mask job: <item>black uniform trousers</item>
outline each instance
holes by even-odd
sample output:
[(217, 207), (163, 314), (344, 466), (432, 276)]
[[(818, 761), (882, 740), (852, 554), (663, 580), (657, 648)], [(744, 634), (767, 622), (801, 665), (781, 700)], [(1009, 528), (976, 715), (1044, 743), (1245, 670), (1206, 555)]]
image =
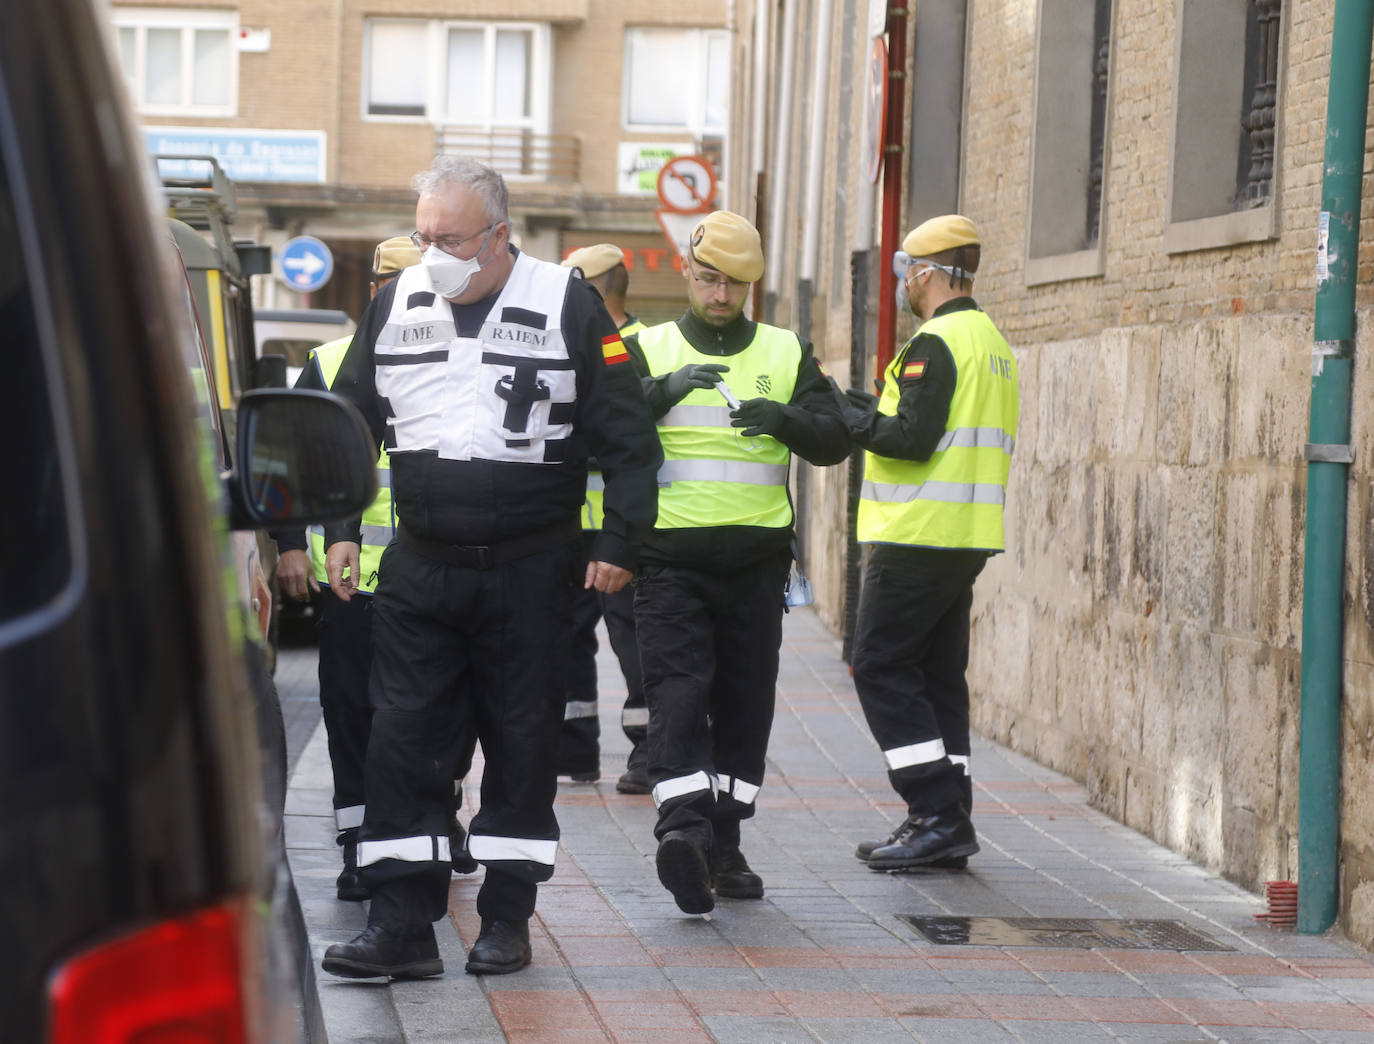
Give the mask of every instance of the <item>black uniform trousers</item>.
[[(323, 600), (317, 631), (319, 692), (334, 785), (333, 805), (339, 830), (339, 842), (355, 840), (365, 802), (364, 770), (372, 719), (369, 683), (372, 660), (372, 595), (357, 593), (348, 603), (327, 592)], [(462, 799), (457, 789), (470, 768), (476, 741), (475, 733), (464, 742), (455, 768), (452, 810), (455, 815)]]
[[(755, 814), (753, 795), (763, 780), (766, 751), (774, 712), (783, 609), (783, 590), (791, 553), (785, 552), (725, 575), (672, 565), (644, 565), (636, 582), (634, 608), (649, 719), (647, 741), (647, 773), (658, 803), (657, 839), (674, 830), (684, 830), (704, 849), (716, 842), (738, 846), (740, 821)], [(664, 798), (657, 786), (665, 781), (686, 780), (698, 774), (730, 783), (716, 794), (711, 785)]]
[[(973, 583), (987, 562), (987, 551), (875, 544), (865, 569), (853, 645), (853, 678), (868, 725), (889, 763), (889, 780), (914, 817), (922, 817), (959, 803), (971, 809), (972, 783), (966, 767), (970, 749), (967, 671)], [(932, 757), (935, 741), (943, 745), (943, 754)], [(950, 761), (950, 754), (962, 758), (963, 765)]]
[(476, 904), (480, 917), (523, 921), (533, 914), (538, 883), (551, 878), (559, 830), (553, 807), (556, 790), (555, 754), (563, 709), (561, 697), (573, 595), (583, 578), (578, 543), (557, 543), (530, 555), (487, 568), (452, 565), (422, 555), (399, 538), (384, 553), (374, 608), (374, 652), (371, 691), (374, 713), (366, 765), (367, 812), (360, 835), (359, 868), (373, 895), (369, 922), (394, 927), (433, 922), (446, 914), (449, 876), (447, 814), (456, 762), (474, 731), (485, 755), (480, 808), (469, 825), (469, 851), (487, 870)]
[[(596, 623), (604, 618), (610, 643), (625, 679), (627, 694), (622, 715), (622, 728), (632, 745), (632, 763), (648, 729), (633, 612), (633, 588), (628, 585), (612, 595), (580, 588), (576, 595), (573, 613), (574, 625), (566, 677), (564, 720), (560, 738), (558, 764), (560, 774), (592, 772), (599, 768), (598, 676), (595, 659), (599, 646), (596, 634)], [(584, 565), (589, 558), (597, 531), (583, 531)]]
[(318, 668), (320, 704), (325, 725), (334, 786), (333, 804), (341, 831), (357, 830), (365, 800), (364, 766), (373, 712), (368, 692), (372, 655), (372, 596), (357, 594), (347, 602), (325, 591), (317, 632), (319, 657)]

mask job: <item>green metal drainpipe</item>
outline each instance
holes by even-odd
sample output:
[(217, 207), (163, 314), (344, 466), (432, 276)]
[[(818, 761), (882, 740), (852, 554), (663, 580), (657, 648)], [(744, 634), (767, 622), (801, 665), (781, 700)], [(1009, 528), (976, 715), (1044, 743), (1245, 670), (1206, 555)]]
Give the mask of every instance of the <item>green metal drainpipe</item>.
[(1301, 699), (1298, 931), (1311, 934), (1325, 932), (1335, 921), (1339, 906), (1340, 733), (1343, 648), (1343, 600), (1348, 467), (1354, 458), (1350, 442), (1351, 375), (1354, 343), (1358, 237), (1374, 10), (1370, 0), (1337, 0), (1333, 27), (1315, 307), (1307, 476)]

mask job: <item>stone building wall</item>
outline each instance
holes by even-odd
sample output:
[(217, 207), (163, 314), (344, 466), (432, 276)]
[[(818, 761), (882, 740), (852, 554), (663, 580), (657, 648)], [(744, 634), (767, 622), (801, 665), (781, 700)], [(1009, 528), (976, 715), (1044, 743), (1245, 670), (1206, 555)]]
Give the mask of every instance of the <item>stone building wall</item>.
[[(1298, 0), (1284, 4), (1276, 238), (1173, 255), (1165, 251), (1173, 96), (1176, 0), (1116, 6), (1104, 219), (1105, 275), (1028, 287), (1023, 278), (1035, 48), (1034, 4), (976, 3), (970, 30), (970, 68), (996, 73), (968, 79), (964, 208), (980, 225), (989, 244), (976, 295), (1009, 337), (1021, 362), (1023, 412), (1009, 495), (1010, 552), (992, 563), (977, 586), (971, 672), (974, 722), (986, 734), (1086, 782), (1099, 808), (1252, 889), (1271, 878), (1296, 878), (1305, 476), (1317, 217), (1320, 201), (1332, 5)], [(1374, 382), (1359, 361), (1367, 339), (1357, 349), (1347, 550), (1342, 805), (1342, 926), (1366, 946), (1374, 940), (1373, 768), (1374, 650), (1371, 646), (1374, 524), (1368, 466), (1374, 446)], [(1358, 300), (1370, 304), (1371, 204), (1367, 182)]]
[[(977, 729), (1087, 783), (1099, 808), (1246, 886), (1297, 875), (1297, 803), (1306, 464), (1315, 262), (1333, 9), (1328, 0), (1284, 0), (1272, 237), (1170, 254), (1168, 234), (1180, 0), (1117, 1), (1113, 12), (1100, 276), (1045, 282), (1027, 280), (1038, 4), (1029, 0), (970, 0), (968, 11), (959, 207), (981, 226), (985, 247), (975, 295), (1007, 335), (1021, 363), (1023, 414), (1008, 499), (1009, 550), (990, 564), (977, 585), (970, 680)], [(1374, 573), (1374, 376), (1360, 363), (1368, 338), (1357, 350), (1348, 518), (1342, 768), (1342, 925), (1357, 941), (1374, 944)], [(862, 127), (862, 88), (856, 85), (844, 101), (833, 91), (826, 133), (833, 143), (819, 215), (788, 207), (784, 256), (796, 258), (807, 222), (821, 221), (826, 256), (851, 251), (864, 156), (842, 134)], [(821, 617), (838, 632), (844, 626), (844, 467), (810, 473), (804, 536)], [(850, 291), (824, 263), (810, 308), (825, 366), (844, 383), (851, 338)], [(1374, 178), (1366, 181), (1358, 293), (1362, 324), (1374, 317)], [(754, 2), (738, 5), (737, 87), (752, 89)], [(810, 99), (805, 89), (794, 93), (791, 198), (804, 198), (798, 163)], [(868, 53), (864, 19), (835, 0), (835, 37), (853, 36), (851, 55)], [(776, 304), (781, 324), (799, 315), (799, 289), (789, 273)], [(743, 147), (731, 172), (737, 200), (753, 198)], [(871, 359), (877, 271), (886, 258), (871, 263), (867, 334)], [(810, 26), (821, 0), (802, 0), (797, 24)], [(748, 101), (741, 103), (736, 142), (746, 142)], [(800, 84), (816, 75), (798, 51)], [(899, 343), (914, 327), (908, 319), (898, 324)]]

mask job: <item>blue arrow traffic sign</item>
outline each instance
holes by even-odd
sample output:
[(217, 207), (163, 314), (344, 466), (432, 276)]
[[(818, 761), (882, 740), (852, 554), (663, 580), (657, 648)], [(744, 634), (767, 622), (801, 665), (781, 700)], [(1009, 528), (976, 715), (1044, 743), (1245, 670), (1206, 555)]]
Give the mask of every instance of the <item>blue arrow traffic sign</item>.
[(291, 288), (304, 293), (316, 292), (327, 283), (332, 274), (334, 264), (332, 254), (323, 242), (313, 236), (298, 236), (286, 241), (278, 256), (282, 280)]

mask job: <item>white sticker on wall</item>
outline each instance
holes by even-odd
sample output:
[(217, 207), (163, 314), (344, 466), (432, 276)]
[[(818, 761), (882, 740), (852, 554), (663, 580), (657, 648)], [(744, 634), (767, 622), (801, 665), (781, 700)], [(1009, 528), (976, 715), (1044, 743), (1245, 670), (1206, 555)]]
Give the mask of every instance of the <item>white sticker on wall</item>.
[(1319, 216), (1317, 264), (1316, 268), (1316, 279), (1318, 286), (1330, 278), (1328, 245), (1329, 247), (1330, 212), (1322, 211)]

